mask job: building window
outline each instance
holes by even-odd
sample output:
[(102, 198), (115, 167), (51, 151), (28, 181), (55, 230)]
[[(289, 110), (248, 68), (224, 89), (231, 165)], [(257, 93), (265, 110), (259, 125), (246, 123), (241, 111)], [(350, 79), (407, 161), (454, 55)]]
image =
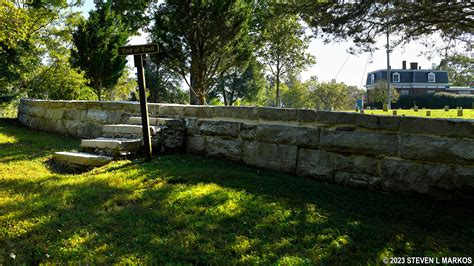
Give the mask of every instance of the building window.
[(428, 82), (435, 82), (435, 73), (431, 72), (429, 73), (428, 74)]
[(393, 82), (400, 82), (400, 74), (398, 73), (394, 73), (393, 76)]
[(372, 85), (375, 81), (375, 74), (371, 74), (370, 78), (370, 82)]
[(400, 93), (400, 95), (409, 95), (409, 90), (401, 90)]

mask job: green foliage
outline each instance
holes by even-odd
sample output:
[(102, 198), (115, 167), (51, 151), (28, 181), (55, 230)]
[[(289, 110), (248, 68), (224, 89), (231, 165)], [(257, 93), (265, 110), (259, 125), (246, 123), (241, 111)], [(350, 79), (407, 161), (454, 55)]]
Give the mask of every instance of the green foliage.
[(6, 0), (0, 0), (0, 53), (5, 52), (5, 49), (11, 49), (16, 47), (18, 43), (26, 40), (29, 29), (31, 26), (31, 22), (27, 11), (23, 9), (19, 8), (14, 5), (12, 1)]
[(90, 12), (88, 20), (80, 24), (73, 34), (73, 41), (75, 46), (71, 53), (71, 61), (74, 66), (79, 68), (84, 71), (85, 75), (90, 81), (90, 85), (100, 101), (104, 95), (104, 90), (112, 90), (122, 75), (126, 65), (126, 57), (118, 55), (118, 47), (126, 45), (129, 34), (121, 22), (120, 17), (112, 11), (109, 4), (100, 4), (97, 9)]
[(292, 75), (285, 84), (281, 84), (281, 96), (282, 106), (288, 108), (314, 108), (314, 103), (311, 98), (310, 93), (307, 82), (301, 82), (296, 76)]
[(258, 56), (262, 62), (270, 72), (276, 84), (276, 106), (281, 106), (280, 91), (280, 86), (281, 80), (285, 78), (289, 75), (297, 74), (307, 66), (314, 63), (314, 57), (305, 52), (309, 44), (309, 39), (305, 35), (305, 29), (298, 21), (297, 16), (291, 15), (282, 15), (274, 15), (268, 18), (259, 38), (262, 44), (258, 52)]
[(138, 85), (138, 84), (135, 78), (130, 77), (129, 74), (130, 69), (126, 68), (123, 72), (122, 75), (117, 82), (117, 84), (111, 89), (106, 91), (105, 93), (105, 97), (103, 97), (107, 100), (117, 101), (124, 100), (130, 100), (133, 93), (137, 89)]
[(255, 60), (251, 60), (243, 66), (235, 66), (230, 68), (228, 72), (221, 77), (214, 92), (224, 100), (224, 105), (229, 106), (233, 106), (238, 100), (240, 103), (247, 102), (251, 102), (255, 100), (258, 92), (265, 88), (266, 81), (262, 72), (262, 66)]
[(325, 82), (319, 83), (313, 79), (308, 81), (308, 84), (310, 92), (310, 97), (314, 104), (314, 108), (318, 110), (344, 110), (353, 109), (355, 104), (355, 99), (353, 93), (353, 88), (348, 86), (343, 83), (339, 83), (334, 80), (330, 82)]
[[(370, 89), (368, 93), (370, 93), (370, 98), (373, 99), (373, 102), (380, 103), (387, 102), (388, 96), (387, 85), (387, 81), (385, 80), (379, 80), (372, 89)], [(398, 92), (393, 85), (392, 83), (391, 85), (391, 95), (392, 103), (396, 103), (400, 96)]]
[[(252, 12), (251, 5), (253, 1), (247, 0), (232, 1), (228, 0), (219, 1), (169, 0), (157, 7), (154, 16), (154, 25), (151, 31), (151, 39), (159, 44), (162, 49), (158, 59), (170, 69), (185, 79), (190, 89), (191, 104), (206, 104), (206, 97), (219, 80), (229, 69), (250, 56), (252, 50), (251, 39), (249, 35), (249, 23)], [(189, 74), (189, 82), (187, 79)]]
[(80, 174), (59, 174), (50, 163), (51, 153), (77, 148), (80, 141), (53, 134), (33, 131), (0, 119), (0, 257), (3, 264), (197, 264), (228, 265), (243, 264), (380, 265), (383, 257), (431, 256), (444, 257), (470, 257), (474, 248), (474, 213), (472, 208), (453, 208), (443, 204), (414, 197), (392, 195), (342, 187), (300, 177), (246, 167), (228, 162), (186, 155), (159, 155), (150, 162), (123, 160)]
[(183, 104), (188, 102), (189, 97), (187, 93), (180, 88), (180, 77), (174, 72), (170, 70), (167, 66), (162, 63), (157, 64), (155, 61), (147, 59), (147, 63), (145, 67), (146, 86), (150, 94), (147, 101), (158, 103), (179, 103)]
[(474, 59), (467, 56), (461, 55), (453, 55), (455, 56), (450, 56), (441, 60), (441, 61), (437, 68), (439, 69), (448, 71), (449, 79), (453, 86), (470, 86), (472, 81), (474, 83), (474, 74), (473, 69), (474, 63)]

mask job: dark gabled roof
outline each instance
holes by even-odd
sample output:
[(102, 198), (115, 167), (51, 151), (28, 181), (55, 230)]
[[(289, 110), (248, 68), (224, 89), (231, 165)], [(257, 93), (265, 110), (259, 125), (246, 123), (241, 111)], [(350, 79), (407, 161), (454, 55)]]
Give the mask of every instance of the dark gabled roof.
[[(391, 82), (393, 82), (393, 73), (400, 73), (400, 83), (420, 83), (437, 84), (442, 83), (444, 84), (449, 83), (448, 75), (447, 71), (435, 70), (425, 70), (395, 69), (390, 70), (391, 78)], [(366, 85), (371, 85), (371, 74), (375, 75), (374, 83), (380, 80), (386, 80), (387, 70), (376, 70), (378, 71), (369, 72), (367, 78)], [(428, 73), (435, 73), (435, 82), (428, 82)]]

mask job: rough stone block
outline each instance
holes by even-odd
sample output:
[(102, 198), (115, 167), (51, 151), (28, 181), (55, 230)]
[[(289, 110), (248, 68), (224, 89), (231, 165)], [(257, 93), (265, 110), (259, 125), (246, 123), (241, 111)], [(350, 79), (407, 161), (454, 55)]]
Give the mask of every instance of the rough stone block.
[(96, 155), (92, 154), (85, 153), (69, 152), (56, 152), (54, 156), (55, 160), (63, 162), (77, 165), (88, 166), (99, 166), (104, 165), (112, 161), (113, 159), (112, 157)]
[(351, 131), (330, 130), (324, 129), (321, 131), (320, 144), (321, 148), (330, 151), (334, 151), (354, 153), (364, 154), (396, 156), (398, 153), (399, 144), (397, 134), (393, 133), (369, 132), (356, 131), (350, 132)]
[(339, 171), (355, 173), (368, 174), (372, 176), (379, 176), (379, 159), (368, 157), (355, 155), (347, 157), (347, 156), (338, 155), (334, 154), (333, 157), (335, 157), (335, 167), (334, 165), (335, 170)]
[(348, 186), (360, 188), (372, 188), (376, 187), (379, 183), (380, 181), (380, 177), (373, 176), (365, 174), (356, 173), (342, 172), (337, 172), (335, 175), (335, 182), (338, 184), (346, 185)]
[(49, 106), (51, 108), (63, 108), (65, 106), (65, 102), (63, 101), (50, 101)]
[(241, 124), (240, 133), (240, 138), (243, 140), (255, 140), (257, 125), (255, 125)]
[(447, 136), (455, 137), (459, 137), (474, 138), (474, 121), (455, 119), (432, 119), (424, 118), (404, 117), (401, 122), (400, 129), (401, 132), (415, 134)]
[(382, 116), (371, 115), (361, 114), (356, 114), (356, 116), (355, 123), (357, 127), (367, 128), (370, 129), (383, 130), (396, 131), (399, 129), (401, 121), (405, 117)]
[(100, 110), (88, 110), (87, 113), (87, 120), (91, 122), (102, 123), (102, 124), (107, 122), (107, 118), (108, 116), (107, 112)]
[(203, 154), (205, 151), (205, 146), (206, 142), (205, 141), (205, 137), (199, 135), (196, 135), (192, 136), (187, 136), (186, 141), (186, 152), (194, 154)]
[(158, 111), (158, 115), (162, 116), (171, 117), (184, 117), (185, 109), (186, 106), (185, 105), (173, 104), (160, 104), (159, 107)]
[(455, 167), (453, 181), (454, 179), (454, 185), (457, 190), (466, 191), (470, 191), (472, 192), (472, 196), (474, 196), (474, 167), (467, 167), (457, 166), (459, 167)]
[(82, 124), (81, 122), (72, 120), (69, 120), (65, 122), (65, 133), (72, 136), (78, 136), (78, 129)]
[(28, 108), (28, 113), (30, 116), (37, 117), (44, 117), (45, 113), (45, 108), (44, 108), (41, 106), (32, 106)]
[(303, 147), (312, 147), (317, 148), (319, 144), (319, 129), (315, 128), (303, 127), (288, 126), (274, 125), (258, 125), (256, 132), (256, 140), (264, 142), (267, 142), (279, 144), (286, 144), (298, 146)]
[(397, 191), (415, 191), (419, 193), (432, 194), (436, 189), (451, 190), (453, 187), (453, 170), (451, 166), (440, 164), (423, 164), (399, 160), (389, 159), (385, 159), (381, 161), (381, 171), (383, 178), (382, 184), (385, 189)]
[(297, 148), (296, 146), (286, 145), (282, 145), (258, 142), (246, 142), (244, 145), (244, 161), (246, 164), (269, 169), (277, 170), (289, 173), (294, 173), (296, 168)]
[(57, 108), (49, 108), (45, 110), (45, 118), (50, 119), (56, 120), (64, 118), (63, 117), (64, 113), (63, 109)]
[(199, 125), (199, 120), (195, 118), (185, 118), (186, 132), (187, 134), (194, 135), (198, 135), (200, 134)]
[(441, 137), (413, 135), (402, 135), (401, 140), (401, 146), (400, 153), (402, 158), (424, 161), (469, 164), (474, 164), (474, 140), (466, 139), (460, 139)]
[(102, 125), (91, 123), (81, 123), (81, 124), (77, 129), (77, 136), (82, 137), (97, 137), (103, 134), (103, 129)]
[(206, 118), (212, 118), (214, 115), (214, 107), (212, 106), (198, 105), (186, 105), (188, 106), (184, 106), (184, 116), (187, 117)]
[(283, 108), (265, 107), (257, 107), (255, 108), (256, 112), (256, 118), (263, 120), (274, 121), (297, 121), (297, 116), (298, 110), (296, 109)]
[(242, 160), (243, 156), (243, 148), (242, 141), (238, 140), (223, 139), (223, 138), (211, 136), (207, 136), (206, 139), (205, 151), (207, 155), (234, 160)]
[(250, 120), (255, 119), (256, 112), (254, 108), (255, 107), (234, 106), (215, 106), (214, 109), (214, 117), (227, 118), (248, 119)]
[(298, 109), (297, 116), (297, 121), (300, 122), (318, 122), (318, 113), (316, 110)]
[(323, 151), (319, 150), (299, 148), (298, 155), (296, 172), (298, 175), (320, 179), (327, 181), (332, 181), (336, 163), (337, 155)]
[(319, 123), (331, 125), (336, 124), (347, 124), (354, 125), (355, 123), (356, 113), (339, 112), (325, 111), (318, 111), (317, 114), (318, 121)]
[(237, 137), (239, 136), (240, 128), (241, 123), (237, 122), (221, 121), (201, 121), (203, 120), (199, 121), (199, 129), (201, 133), (201, 134), (208, 135), (218, 135), (232, 137)]

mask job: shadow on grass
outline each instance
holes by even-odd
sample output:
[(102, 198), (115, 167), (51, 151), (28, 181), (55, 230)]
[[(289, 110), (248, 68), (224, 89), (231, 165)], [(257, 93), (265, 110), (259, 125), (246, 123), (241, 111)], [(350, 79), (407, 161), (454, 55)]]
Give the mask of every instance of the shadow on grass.
[(340, 187), (298, 177), (259, 170), (226, 162), (186, 155), (158, 156), (151, 162), (129, 161), (114, 163), (80, 175), (65, 175), (53, 174), (35, 178), (29, 177), (6, 178), (0, 181), (0, 242), (3, 252), (0, 256), (5, 263), (25, 263), (83, 261), (102, 263), (156, 263), (213, 264), (378, 264), (383, 257), (400, 256), (473, 256), (474, 216), (472, 210), (445, 205), (428, 201)]

